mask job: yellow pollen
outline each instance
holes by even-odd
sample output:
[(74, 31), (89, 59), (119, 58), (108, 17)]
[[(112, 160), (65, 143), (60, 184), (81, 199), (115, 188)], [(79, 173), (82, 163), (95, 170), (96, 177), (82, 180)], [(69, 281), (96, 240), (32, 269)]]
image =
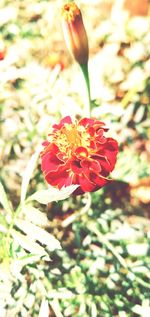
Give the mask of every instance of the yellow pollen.
[(80, 11), (76, 4), (74, 3), (68, 3), (67, 5), (66, 3), (62, 9), (62, 15), (65, 20), (69, 22), (70, 22), (74, 21), (76, 17), (81, 15)]
[(68, 125), (67, 127), (62, 128), (62, 133), (64, 133), (69, 144), (73, 146), (74, 145), (80, 144), (81, 140), (80, 140), (81, 138), (76, 128), (76, 127)]
[[(85, 147), (87, 150), (90, 146), (90, 135), (86, 132), (85, 128), (84, 131), (81, 127), (74, 124), (66, 124), (60, 129), (62, 130), (57, 131), (53, 134), (52, 135), (52, 139), (51, 141), (55, 143), (58, 147), (60, 151), (66, 155), (68, 157), (72, 156), (77, 148), (80, 147)], [(82, 156), (86, 156), (86, 155), (83, 151)]]

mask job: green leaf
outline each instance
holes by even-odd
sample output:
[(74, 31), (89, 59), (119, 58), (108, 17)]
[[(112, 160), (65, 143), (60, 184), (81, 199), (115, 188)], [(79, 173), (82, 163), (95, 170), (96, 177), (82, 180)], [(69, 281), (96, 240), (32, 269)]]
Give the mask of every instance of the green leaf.
[[(20, 271), (23, 266), (30, 264), (37, 263), (35, 262), (39, 261), (39, 255), (32, 254), (28, 254), (23, 257), (18, 258), (13, 261), (15, 262), (12, 262), (13, 267), (14, 267), (18, 270), (16, 271)], [(51, 260), (48, 255), (47, 253), (44, 257), (44, 260), (47, 261), (51, 261)]]
[(140, 107), (138, 108), (134, 117), (134, 122), (136, 123), (140, 123), (142, 120), (144, 116), (145, 112), (145, 106), (144, 105), (140, 105), (142, 106), (138, 106)]
[(64, 187), (60, 190), (51, 186), (49, 189), (44, 190), (40, 190), (36, 192), (31, 196), (27, 199), (30, 200), (35, 200), (42, 204), (47, 204), (51, 202), (56, 201), (63, 200), (69, 197), (76, 189), (79, 185), (71, 185), (67, 187)]
[(61, 249), (61, 246), (59, 241), (52, 235), (43, 229), (31, 223), (26, 220), (16, 220), (15, 223), (19, 229), (28, 235), (29, 239), (36, 240), (43, 244), (47, 245), (50, 251), (52, 251), (56, 249)]
[(49, 222), (46, 214), (38, 209), (29, 205), (26, 205), (22, 207), (22, 212), (25, 219), (41, 227), (45, 227), (48, 226)]
[(0, 213), (0, 225), (4, 226), (6, 229), (8, 225), (8, 223), (6, 219), (7, 218), (5, 214)]
[(60, 304), (58, 300), (59, 299), (54, 298), (56, 299), (53, 299), (50, 303), (51, 306), (54, 312), (56, 317), (63, 317), (62, 312), (61, 314), (61, 309)]
[(33, 174), (33, 172), (36, 166), (39, 155), (41, 150), (41, 145), (31, 157), (23, 174), (22, 182), (21, 187), (21, 203), (25, 200), (28, 187), (30, 180)]
[(6, 211), (10, 214), (12, 214), (13, 210), (12, 209), (11, 204), (8, 199), (7, 195), (2, 184), (0, 182), (0, 202)]
[(41, 305), (38, 317), (44, 317), (42, 316), (48, 317), (49, 315), (49, 310), (48, 301), (45, 299), (43, 299)]
[(25, 235), (15, 230), (12, 230), (11, 234), (15, 241), (17, 241), (20, 246), (24, 249), (30, 252), (34, 255), (45, 256), (47, 257), (48, 256), (47, 252), (45, 252), (44, 248), (39, 245), (39, 244), (34, 241), (32, 241), (30, 237), (28, 237)]

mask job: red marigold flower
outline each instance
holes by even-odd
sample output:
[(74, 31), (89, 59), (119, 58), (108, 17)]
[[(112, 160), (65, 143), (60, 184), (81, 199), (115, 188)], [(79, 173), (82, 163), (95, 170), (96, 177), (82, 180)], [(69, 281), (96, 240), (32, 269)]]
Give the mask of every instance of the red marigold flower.
[(53, 125), (52, 131), (48, 136), (48, 140), (43, 143), (44, 149), (41, 153), (41, 167), (46, 180), (50, 185), (58, 187), (60, 189), (64, 186), (68, 186), (72, 184), (78, 184), (79, 186), (74, 193), (77, 194), (82, 194), (86, 192), (93, 192), (106, 185), (109, 180), (107, 177), (114, 168), (118, 151), (118, 146), (117, 141), (112, 138), (106, 138), (104, 135), (108, 130), (103, 122), (95, 119), (83, 118), (78, 121), (72, 122), (71, 116), (67, 116), (61, 120), (59, 124)]

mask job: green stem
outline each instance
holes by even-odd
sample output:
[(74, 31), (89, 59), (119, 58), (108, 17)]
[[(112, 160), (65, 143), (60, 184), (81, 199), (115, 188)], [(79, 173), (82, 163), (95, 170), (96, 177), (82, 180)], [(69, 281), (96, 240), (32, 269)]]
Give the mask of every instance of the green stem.
[(89, 72), (88, 67), (88, 63), (84, 64), (80, 64), (81, 69), (83, 74), (86, 85), (87, 90), (88, 100), (86, 107), (86, 114), (89, 118), (90, 117), (91, 111), (91, 98), (90, 85)]
[(19, 204), (19, 205), (14, 214), (12, 220), (8, 229), (7, 236), (7, 241), (11, 240), (10, 239), (11, 233), (13, 228), (15, 224), (15, 220), (16, 220), (22, 208), (22, 204)]
[(84, 207), (79, 211), (73, 214), (66, 219), (62, 222), (62, 227), (64, 227), (64, 228), (68, 226), (79, 218), (87, 212), (89, 211), (91, 204), (91, 197), (90, 193), (87, 193), (87, 201)]

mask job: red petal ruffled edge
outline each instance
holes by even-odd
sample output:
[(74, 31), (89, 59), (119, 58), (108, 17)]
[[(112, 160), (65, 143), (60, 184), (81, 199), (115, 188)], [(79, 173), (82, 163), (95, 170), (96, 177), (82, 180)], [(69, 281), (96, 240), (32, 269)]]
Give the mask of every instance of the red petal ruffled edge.
[(107, 163), (108, 161), (110, 165), (109, 172), (111, 172), (113, 170), (116, 162), (118, 150), (119, 150), (117, 141), (111, 138), (106, 138), (106, 142), (102, 145), (97, 154), (101, 155), (102, 156), (106, 159)]
[(41, 167), (41, 168), (43, 172), (45, 175), (50, 171), (57, 171), (60, 165), (64, 164), (63, 163), (58, 157), (51, 152), (47, 152), (42, 156)]
[(60, 189), (64, 186), (68, 186), (72, 184), (72, 178), (68, 172), (66, 166), (61, 166), (63, 165), (59, 166), (58, 170), (56, 171), (49, 171), (49, 172), (45, 177), (46, 181), (52, 186), (56, 186)]
[(72, 124), (72, 120), (70, 116), (67, 116), (65, 117), (61, 120), (59, 124), (55, 124), (52, 126), (54, 130), (54, 131), (59, 130), (65, 125), (63, 124)]
[(79, 122), (78, 124), (83, 126), (86, 127), (94, 127), (96, 126), (98, 128), (102, 128), (103, 130), (103, 127), (106, 128), (105, 125), (105, 123), (95, 119), (89, 118), (82, 118)]
[(73, 195), (81, 195), (86, 193), (87, 192), (91, 192), (96, 190), (96, 188), (95, 184), (92, 184), (88, 178), (83, 175), (80, 175), (74, 174), (72, 181), (72, 184), (78, 184), (79, 186), (73, 193)]
[(82, 118), (79, 122), (78, 124), (84, 126), (84, 127), (87, 126), (93, 126), (93, 125), (95, 121), (94, 119), (88, 118)]

